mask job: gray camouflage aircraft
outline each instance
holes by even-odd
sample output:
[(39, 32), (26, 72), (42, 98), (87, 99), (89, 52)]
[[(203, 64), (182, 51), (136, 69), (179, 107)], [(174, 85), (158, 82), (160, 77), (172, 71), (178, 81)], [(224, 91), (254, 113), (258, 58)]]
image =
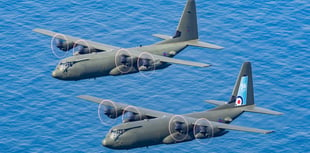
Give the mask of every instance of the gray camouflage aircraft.
[(104, 44), (82, 39), (42, 29), (33, 29), (33, 31), (53, 37), (51, 46), (55, 46), (61, 50), (66, 52), (72, 49), (75, 55), (61, 60), (52, 74), (53, 77), (62, 80), (78, 80), (90, 78), (94, 78), (103, 76), (112, 75), (114, 76), (135, 73), (141, 71), (149, 71), (166, 68), (172, 64), (180, 64), (201, 67), (207, 67), (211, 65), (200, 63), (177, 59), (172, 58), (188, 46), (193, 46), (216, 49), (222, 49), (223, 47), (200, 41), (198, 38), (198, 32), (195, 0), (188, 0), (176, 31), (175, 35), (172, 37), (160, 34), (154, 34), (153, 36), (160, 38), (164, 40), (149, 46), (143, 46), (125, 49), (122, 48)]
[(235, 84), (230, 100), (227, 102), (223, 102), (215, 100), (207, 100), (206, 102), (217, 105), (217, 107), (207, 111), (193, 113), (180, 115), (157, 111), (150, 109), (142, 108), (89, 96), (85, 95), (77, 96), (80, 98), (93, 102), (98, 103), (104, 107), (104, 114), (110, 118), (116, 118), (123, 115), (123, 123), (111, 128), (102, 142), (103, 146), (113, 149), (130, 149), (140, 147), (145, 147), (160, 144), (171, 144), (194, 140), (195, 139), (203, 139), (221, 136), (229, 132), (225, 130), (235, 130), (267, 134), (274, 131), (238, 126), (229, 124), (244, 112), (251, 112), (275, 115), (281, 115), (282, 113), (255, 106), (254, 99), (251, 63), (246, 61), (242, 66)]

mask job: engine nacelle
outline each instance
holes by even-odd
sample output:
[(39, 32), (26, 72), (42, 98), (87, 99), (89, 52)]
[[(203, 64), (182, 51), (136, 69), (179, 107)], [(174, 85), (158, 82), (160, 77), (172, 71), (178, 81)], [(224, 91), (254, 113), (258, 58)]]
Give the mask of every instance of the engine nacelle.
[(131, 58), (125, 55), (121, 55), (120, 57), (119, 55), (120, 61), (120, 63), (124, 65), (130, 65), (130, 63), (132, 59), (129, 59)]
[(70, 50), (74, 47), (74, 43), (72, 42), (67, 42), (63, 40), (59, 39), (55, 39), (55, 41), (56, 47), (63, 51), (65, 51), (65, 52)]
[(145, 71), (154, 70), (155, 68), (155, 66), (153, 60), (147, 59), (140, 59), (138, 63), (138, 67), (139, 71)]
[(81, 46), (80, 45), (77, 49), (77, 54), (87, 54), (95, 52), (100, 52), (100, 51), (94, 48), (85, 47)]
[(214, 136), (214, 129), (211, 128), (213, 127), (207, 126), (196, 126), (195, 132), (194, 132), (196, 140), (197, 139), (202, 139), (212, 137)]
[(128, 117), (123, 119), (123, 123), (129, 122), (142, 120), (147, 119), (147, 116), (138, 114), (137, 113), (127, 112), (129, 113)]
[(112, 107), (107, 106), (107, 107), (104, 108), (104, 114), (110, 118), (114, 119), (122, 115), (122, 110), (118, 109), (116, 109)]

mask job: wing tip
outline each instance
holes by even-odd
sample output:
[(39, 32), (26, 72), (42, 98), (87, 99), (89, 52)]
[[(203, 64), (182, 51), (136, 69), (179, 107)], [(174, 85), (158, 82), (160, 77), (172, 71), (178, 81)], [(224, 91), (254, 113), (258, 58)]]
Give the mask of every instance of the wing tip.
[(84, 99), (84, 100), (92, 96), (86, 95), (79, 95), (75, 97), (78, 97), (76, 98)]
[(41, 31), (40, 30), (40, 28), (35, 28), (33, 29), (32, 30), (32, 31), (37, 32)]
[(268, 134), (276, 132), (273, 130), (268, 130), (264, 132), (262, 133), (264, 134)]
[(203, 68), (212, 66), (212, 64), (201, 64), (203, 65), (199, 66)]
[(226, 47), (219, 46), (216, 48), (215, 49), (221, 50), (225, 48)]
[(284, 113), (280, 112), (276, 112), (272, 115), (284, 115)]
[(82, 97), (87, 96), (85, 95), (77, 95), (79, 96), (75, 96), (79, 98)]

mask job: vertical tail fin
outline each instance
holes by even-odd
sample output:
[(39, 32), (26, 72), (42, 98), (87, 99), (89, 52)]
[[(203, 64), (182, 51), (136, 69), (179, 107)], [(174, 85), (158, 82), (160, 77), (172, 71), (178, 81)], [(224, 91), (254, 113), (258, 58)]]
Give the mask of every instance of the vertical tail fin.
[(223, 47), (209, 43), (200, 41), (199, 42), (197, 18), (196, 8), (196, 4), (195, 0), (187, 0), (187, 1), (186, 5), (184, 9), (174, 36), (171, 38), (170, 36), (159, 34), (154, 34), (153, 36), (166, 40), (162, 42), (159, 43), (171, 43), (187, 41), (187, 45), (192, 46), (207, 48), (216, 49), (223, 49)]
[[(218, 107), (214, 109), (218, 109), (229, 108), (235, 107), (246, 106), (248, 107), (241, 107), (243, 112), (250, 112), (267, 114), (274, 115), (282, 115), (283, 113), (264, 108), (255, 106), (254, 103), (254, 96), (253, 83), (252, 76), (251, 63), (249, 62), (244, 62), (242, 66), (237, 79), (233, 90), (232, 95), (228, 104), (225, 102), (214, 100), (207, 100), (206, 102), (217, 105)], [(233, 119), (237, 117), (241, 114), (240, 113), (236, 116), (231, 118), (233, 118)]]
[(249, 62), (244, 62), (242, 66), (235, 84), (230, 101), (230, 103), (235, 103), (235, 106), (254, 105), (254, 98), (253, 83), (252, 76), (251, 63)]
[(179, 40), (177, 41), (182, 41), (193, 40), (198, 39), (198, 29), (197, 22), (196, 7), (195, 0), (188, 0), (180, 20), (175, 34), (173, 37), (173, 38)]

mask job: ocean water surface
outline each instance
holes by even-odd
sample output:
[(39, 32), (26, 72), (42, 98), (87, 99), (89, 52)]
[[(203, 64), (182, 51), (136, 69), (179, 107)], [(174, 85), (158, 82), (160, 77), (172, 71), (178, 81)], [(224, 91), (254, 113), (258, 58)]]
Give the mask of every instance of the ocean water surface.
[(277, 131), (269, 135), (232, 131), (221, 137), (170, 145), (160, 145), (141, 148), (121, 152), (309, 152), (310, 132), (309, 125), (310, 113), (309, 107), (310, 83), (310, 40), (310, 1), (294, 0), (264, 1), (254, 0), (226, 0), (218, 1), (196, 0), (197, 6), (200, 40), (224, 46), (224, 50), (217, 50), (189, 47), (175, 58), (209, 63), (214, 66), (207, 68), (199, 68), (177, 65), (173, 65), (166, 69), (148, 73), (136, 74), (114, 77), (110, 76), (101, 78), (69, 82), (57, 80), (51, 77), (51, 73), (59, 60), (53, 53), (50, 47), (50, 37), (31, 32), (35, 28), (43, 28), (82, 38), (122, 47), (131, 47), (151, 44), (160, 40), (150, 35), (157, 33), (173, 35), (186, 0), (156, 0), (152, 1), (136, 0), (72, 0), (58, 1), (20, 0), (16, 1), (2, 0), (0, 4), (0, 40), (1, 44), (0, 81), (0, 152), (115, 152), (113, 150), (102, 147), (101, 142), (108, 130), (120, 120), (109, 126), (105, 126), (98, 117), (98, 105), (75, 98), (79, 95), (85, 94), (156, 110), (179, 114), (201, 111), (214, 107), (203, 101), (207, 99), (228, 100), (241, 65), (245, 61), (252, 61), (255, 93), (255, 103), (259, 106), (286, 113), (280, 116), (246, 113), (231, 124), (273, 130)]

